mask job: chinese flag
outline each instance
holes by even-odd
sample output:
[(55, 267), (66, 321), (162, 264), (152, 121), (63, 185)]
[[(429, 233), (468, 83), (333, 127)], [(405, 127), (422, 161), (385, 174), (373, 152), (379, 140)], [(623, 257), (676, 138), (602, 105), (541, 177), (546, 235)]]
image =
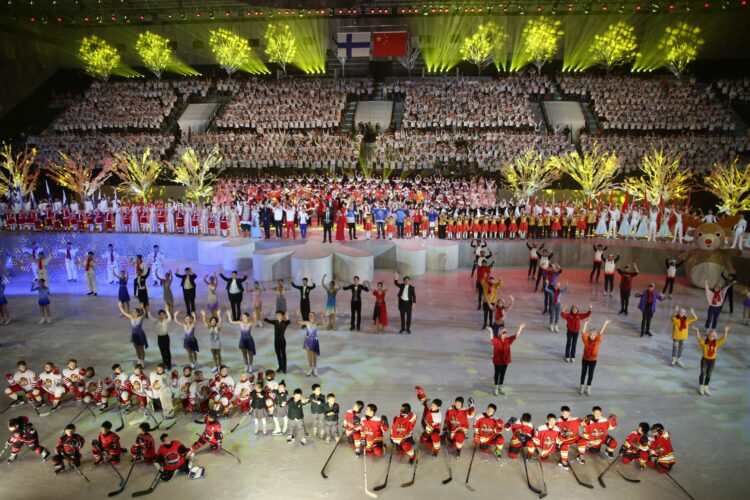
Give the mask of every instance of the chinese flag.
[(405, 56), (407, 52), (407, 32), (402, 31), (400, 32), (375, 32), (373, 35), (373, 57), (398, 57)]

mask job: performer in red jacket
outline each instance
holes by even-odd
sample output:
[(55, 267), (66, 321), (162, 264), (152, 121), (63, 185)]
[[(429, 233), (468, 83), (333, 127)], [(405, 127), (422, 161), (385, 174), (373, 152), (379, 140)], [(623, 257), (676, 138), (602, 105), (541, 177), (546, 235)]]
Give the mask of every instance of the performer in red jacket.
[(474, 418), (474, 402), (472, 398), (468, 398), (468, 409), (463, 409), (464, 399), (461, 397), (457, 397), (453, 405), (446, 413), (445, 420), (447, 429), (446, 430), (447, 444), (455, 446), (456, 450), (456, 456), (460, 457), (463, 444), (465, 439), (469, 432), (470, 427), (469, 420)]

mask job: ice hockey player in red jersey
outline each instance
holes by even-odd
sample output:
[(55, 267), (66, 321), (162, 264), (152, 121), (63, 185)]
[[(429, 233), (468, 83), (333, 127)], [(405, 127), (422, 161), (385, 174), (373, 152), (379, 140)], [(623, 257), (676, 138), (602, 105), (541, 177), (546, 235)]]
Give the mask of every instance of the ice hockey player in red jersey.
[(349, 444), (355, 448), (355, 454), (359, 455), (361, 452), (361, 418), (360, 413), (365, 404), (361, 401), (356, 401), (351, 409), (346, 410), (344, 422), (345, 434)]
[(164, 433), (160, 437), (161, 444), (157, 452), (156, 460), (160, 467), (160, 480), (166, 482), (172, 479), (178, 471), (188, 475), (189, 479), (196, 479), (202, 477), (204, 473), (204, 469), (200, 467), (192, 467), (189, 458), (192, 452), (182, 442), (175, 440), (171, 440), (168, 434)]
[(216, 412), (212, 410), (208, 412), (205, 418), (205, 429), (196, 442), (191, 446), (190, 451), (195, 452), (208, 442), (211, 450), (220, 450), (223, 440), (222, 427)]
[(26, 362), (22, 360), (17, 363), (17, 371), (12, 374), (6, 374), (6, 380), (9, 386), (4, 392), (12, 401), (11, 408), (20, 405), (27, 401), (39, 406), (41, 399), (41, 394), (38, 386), (39, 382), (34, 371), (28, 369)]
[(365, 416), (361, 423), (361, 432), (364, 438), (365, 444), (365, 453), (370, 453), (376, 456), (382, 456), (384, 452), (383, 438), (384, 434), (389, 428), (386, 415), (381, 417), (376, 415), (378, 407), (374, 404), (368, 404), (365, 410)]
[(421, 387), (417, 386), (415, 388), (417, 392), (418, 399), (423, 405), (423, 413), (422, 420), (423, 432), (420, 438), (420, 443), (431, 443), (433, 459), (437, 457), (440, 451), (441, 446), (442, 424), (443, 426), (441, 411), (442, 401), (439, 399), (429, 400)]
[(156, 457), (155, 442), (153, 437), (150, 433), (150, 425), (146, 422), (144, 422), (139, 425), (139, 432), (134, 445), (131, 448), (131, 461), (143, 461), (149, 464), (153, 463)]
[(101, 424), (99, 438), (92, 441), (92, 451), (94, 458), (94, 466), (98, 465), (106, 461), (115, 465), (119, 463), (123, 451), (120, 444), (120, 438), (118, 434), (112, 431), (112, 425), (110, 421), (106, 421)]
[(671, 444), (671, 439), (670, 435), (665, 429), (662, 424), (658, 423), (652, 426), (650, 430), (652, 431), (653, 435), (649, 445), (649, 451), (650, 459), (647, 464), (650, 468), (654, 468), (661, 473), (666, 473), (670, 471), (676, 462), (673, 448)]
[(532, 416), (528, 413), (523, 413), (520, 421), (514, 417), (510, 418), (505, 425), (505, 429), (510, 429), (512, 433), (509, 449), (509, 458), (516, 459), (524, 446), (527, 450), (527, 455), (530, 456), (534, 453), (535, 448), (533, 439), (534, 433), (534, 427), (531, 421)]
[(479, 447), (481, 453), (489, 453), (492, 446), (495, 447), (495, 455), (497, 459), (501, 458), (504, 444), (503, 429), (503, 421), (499, 418), (493, 418), (498, 408), (493, 404), (489, 404), (485, 412), (478, 418), (474, 421), (474, 444)]
[(74, 424), (67, 424), (63, 435), (58, 439), (55, 450), (56, 454), (52, 458), (52, 462), (56, 475), (65, 470), (65, 463), (66, 459), (76, 467), (80, 467), (81, 463), (81, 449), (85, 443), (85, 439), (80, 435), (76, 433), (76, 428)]
[(447, 410), (445, 417), (447, 444), (456, 448), (456, 457), (460, 458), (462, 447), (471, 427), (469, 421), (474, 418), (475, 411), (474, 408), (474, 402), (472, 398), (468, 398), (468, 408), (463, 408), (464, 401), (463, 397), (457, 397), (452, 407)]
[(617, 446), (618, 442), (607, 433), (617, 426), (617, 422), (616, 415), (610, 414), (606, 420), (602, 416), (602, 410), (598, 405), (592, 408), (592, 414), (587, 416), (584, 422), (584, 429), (582, 437), (586, 440), (586, 449), (590, 451), (603, 452), (606, 450), (607, 457), (614, 458), (614, 450)]
[(16, 459), (21, 448), (25, 444), (35, 452), (41, 456), (42, 460), (46, 460), (51, 453), (45, 448), (40, 446), (38, 434), (33, 425), (26, 416), (21, 416), (9, 420), (8, 427), (11, 434), (7, 442), (11, 446), (11, 451), (8, 459), (8, 463), (13, 463)]
[(560, 453), (561, 459), (559, 463), (560, 467), (567, 470), (569, 467), (568, 459), (570, 446), (577, 445), (579, 457), (583, 457), (586, 449), (586, 441), (580, 435), (580, 428), (582, 423), (579, 418), (571, 416), (570, 408), (567, 406), (561, 406), (561, 416), (557, 420), (556, 424), (560, 431), (559, 442)]
[(646, 468), (649, 456), (649, 433), (650, 429), (649, 424), (645, 422), (641, 422), (636, 429), (632, 431), (620, 448), (619, 453), (622, 457), (623, 464), (629, 464), (631, 461), (636, 460), (641, 471)]
[(414, 442), (413, 431), (417, 421), (416, 416), (411, 410), (411, 406), (407, 403), (403, 403), (399, 415), (395, 417), (391, 426), (391, 441), (396, 447), (396, 452), (400, 455), (405, 453), (409, 459), (409, 467), (413, 464), (415, 460)]
[(560, 429), (556, 425), (556, 416), (551, 413), (547, 415), (547, 421), (537, 429), (533, 438), (534, 445), (540, 460), (547, 460), (552, 452), (556, 451), (560, 433)]

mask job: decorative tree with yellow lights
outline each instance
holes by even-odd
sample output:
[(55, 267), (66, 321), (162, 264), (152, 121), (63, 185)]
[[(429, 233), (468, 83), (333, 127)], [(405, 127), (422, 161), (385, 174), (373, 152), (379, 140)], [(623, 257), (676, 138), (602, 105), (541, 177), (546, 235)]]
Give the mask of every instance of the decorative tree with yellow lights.
[(592, 151), (582, 156), (576, 151), (565, 155), (552, 157), (548, 161), (548, 165), (569, 175), (574, 181), (578, 183), (587, 199), (591, 199), (612, 186), (612, 182), (621, 170), (620, 162), (615, 153), (601, 152), (597, 143)]
[(154, 186), (162, 170), (163, 166), (159, 160), (151, 158), (150, 148), (147, 148), (145, 152), (140, 156), (130, 153), (123, 152), (115, 154), (113, 164), (114, 167), (113, 172), (121, 181), (120, 188), (131, 195), (147, 203), (152, 193)]
[(266, 46), (264, 51), (267, 57), (269, 62), (278, 64), (286, 76), (286, 66), (293, 61), (297, 53), (297, 40), (288, 24), (281, 25), (273, 24), (269, 24), (264, 35)]
[(697, 58), (698, 50), (705, 42), (700, 35), (701, 31), (699, 27), (690, 25), (685, 22), (681, 22), (674, 26), (665, 28), (665, 33), (659, 43), (658, 47), (664, 54), (664, 59), (666, 62), (666, 67), (679, 79), (689, 63), (693, 61)]
[(144, 64), (156, 77), (160, 79), (163, 72), (169, 65), (173, 63), (173, 51), (169, 44), (169, 39), (148, 31), (140, 34), (135, 47)]
[(78, 50), (78, 58), (83, 63), (85, 71), (90, 75), (100, 80), (105, 81), (109, 78), (114, 70), (120, 65), (121, 57), (118, 50), (103, 39), (93, 35), (92, 36), (83, 38)]
[(207, 200), (213, 195), (213, 184), (222, 168), (222, 159), (217, 147), (205, 157), (200, 157), (193, 148), (188, 147), (183, 150), (176, 162), (166, 164), (172, 175), (172, 180), (176, 183), (186, 187), (186, 199), (197, 201)]
[(731, 164), (716, 163), (711, 171), (703, 180), (706, 190), (720, 199), (719, 212), (732, 216), (742, 212), (750, 210), (750, 164), (743, 167), (738, 164), (738, 160), (735, 159)]
[(25, 198), (35, 189), (40, 171), (32, 168), (36, 158), (36, 149), (26, 147), (21, 151), (14, 154), (11, 145), (3, 143), (2, 150), (0, 154), (0, 183), (2, 183), (2, 190), (10, 197), (17, 197), (19, 191), (22, 198)]
[(60, 186), (66, 188), (72, 192), (77, 194), (82, 201), (92, 197), (95, 192), (111, 177), (115, 168), (110, 158), (106, 159), (103, 166), (97, 173), (97, 165), (95, 160), (84, 161), (80, 156), (73, 158), (60, 151), (61, 162), (57, 163), (48, 160), (48, 169), (45, 175)]
[(694, 173), (680, 165), (681, 156), (673, 152), (664, 152), (662, 148), (658, 150), (654, 148), (650, 153), (644, 155), (642, 162), (642, 176), (626, 178), (621, 188), (634, 196), (644, 196), (650, 204), (655, 205), (661, 202), (665, 203), (685, 197), (693, 185)]
[(539, 74), (544, 64), (552, 59), (557, 51), (558, 43), (564, 33), (560, 28), (561, 22), (558, 20), (552, 20), (545, 16), (529, 19), (523, 30), (522, 50), (525, 60), (529, 61), (536, 67)]
[(252, 50), (247, 39), (225, 28), (219, 28), (210, 32), (209, 44), (218, 64), (225, 70), (230, 77), (241, 67), (249, 62)]
[(608, 74), (615, 67), (623, 65), (634, 60), (639, 55), (637, 49), (638, 45), (634, 27), (622, 21), (609, 25), (603, 33), (595, 35), (593, 43), (590, 49), (594, 62), (599, 65), (605, 68)]
[(481, 76), (481, 71), (495, 61), (498, 66), (501, 64), (498, 58), (499, 54), (504, 53), (508, 36), (494, 22), (490, 22), (480, 25), (474, 34), (464, 39), (461, 45), (460, 50), (463, 60), (471, 63), (477, 66), (478, 72)]
[(529, 148), (512, 162), (501, 166), (499, 172), (501, 184), (511, 191), (516, 199), (529, 199), (538, 191), (546, 188), (561, 177), (562, 172), (544, 159), (541, 154)]

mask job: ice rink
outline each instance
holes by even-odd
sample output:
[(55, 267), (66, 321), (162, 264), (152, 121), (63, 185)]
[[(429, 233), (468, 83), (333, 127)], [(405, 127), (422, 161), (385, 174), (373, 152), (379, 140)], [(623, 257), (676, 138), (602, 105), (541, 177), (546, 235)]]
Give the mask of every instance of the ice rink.
[[(393, 273), (378, 269), (375, 276), (389, 287), (387, 298), (390, 324), (386, 335), (374, 334), (371, 324), (373, 297), (368, 294), (363, 305), (363, 332), (349, 332), (349, 292), (338, 293), (338, 331), (320, 330), (319, 377), (305, 377), (306, 357), (302, 347), (303, 332), (293, 325), (287, 332), (289, 373), (283, 376), (291, 393), (298, 386), (308, 395), (314, 382), (322, 383), (323, 393), (335, 392), (343, 414), (357, 398), (376, 405), (391, 421), (404, 401), (422, 416), (413, 386), (420, 384), (431, 398), (440, 397), (446, 411), (456, 396), (474, 397), (478, 413), (494, 402), (503, 421), (528, 411), (538, 427), (548, 412), (559, 414), (560, 405), (570, 405), (575, 416), (584, 417), (595, 404), (619, 417), (613, 435), (621, 444), (639, 422), (662, 423), (671, 434), (677, 462), (671, 474), (697, 499), (747, 499), (750, 483), (746, 471), (750, 449), (748, 408), (749, 327), (741, 324), (741, 298), (736, 295), (734, 316), (725, 307), (718, 326), (731, 325), (729, 340), (719, 351), (709, 398), (697, 395), (700, 352), (693, 333), (686, 345), (685, 368), (671, 367), (671, 326), (668, 319), (675, 306), (695, 307), (702, 325), (706, 312), (705, 293), (678, 279), (674, 298), (659, 304), (653, 323), (654, 338), (639, 338), (640, 314), (632, 297), (629, 316), (618, 316), (619, 297), (604, 295), (602, 286), (588, 283), (588, 270), (566, 269), (560, 279), (572, 287), (562, 303), (595, 308), (591, 326), (598, 328), (607, 319), (613, 320), (602, 341), (591, 397), (578, 395), (581, 345), (575, 365), (563, 362), (565, 333), (550, 333), (541, 293), (534, 293), (524, 268), (493, 269), (504, 281), (499, 296), (516, 298), (506, 323), (512, 333), (522, 321), (528, 326), (513, 347), (513, 360), (506, 377), (505, 396), (492, 396), (491, 344), (483, 331), (469, 268), (445, 273), (430, 272), (413, 280), (417, 296), (411, 335), (400, 335)], [(225, 436), (224, 446), (243, 462), (201, 449), (194, 462), (206, 469), (206, 478), (193, 481), (182, 477), (158, 486), (151, 498), (364, 499), (363, 464), (348, 447), (340, 446), (327, 469), (327, 481), (319, 473), (334, 444), (311, 438), (306, 446), (288, 445), (283, 437), (255, 435), (251, 418), (236, 433)], [(12, 324), (0, 327), (0, 370), (13, 373), (17, 359), (25, 359), (37, 374), (48, 359), (62, 367), (70, 356), (78, 359), (80, 366), (94, 366), (100, 376), (109, 375), (115, 361), (132, 373), (133, 352), (128, 321), (117, 316), (116, 286), (99, 283), (99, 297), (86, 297), (82, 274), (77, 284), (52, 283), (52, 325), (39, 325), (35, 294), (29, 292), (30, 276), (14, 275), (7, 290)], [(477, 453), (471, 477), (474, 494), (464, 487), (472, 446), (468, 440), (460, 461), (451, 455), (453, 481), (443, 486), (449, 472), (444, 450), (436, 461), (423, 449), (414, 486), (405, 489), (399, 486), (412, 477), (405, 458), (394, 457), (387, 488), (378, 492), (382, 498), (533, 498), (527, 486), (522, 461), (507, 458), (508, 432), (502, 461)], [(101, 498), (118, 487), (118, 478), (108, 466), (94, 467), (89, 446), (103, 420), (120, 423), (115, 410), (94, 418), (86, 412), (75, 423), (87, 441), (82, 468), (92, 481), (90, 486), (70, 470), (55, 478), (51, 466), (26, 448), (13, 465), (0, 465), (0, 499), (58, 498), (63, 499)], [(651, 470), (639, 472), (634, 464), (618, 464), (605, 476), (606, 490), (595, 479), (607, 464), (592, 454), (578, 474), (596, 487), (587, 490), (557, 466), (557, 455), (542, 467), (550, 499), (637, 498), (679, 499), (687, 497), (668, 478)], [(40, 419), (26, 405), (6, 411), (2, 419), (27, 414), (39, 431), (42, 445), (52, 449), (62, 429), (81, 407), (66, 398), (60, 411)], [(276, 368), (272, 327), (263, 327), (253, 332), (258, 351), (253, 369)], [(226, 324), (223, 331), (224, 359), (236, 381), (241, 369), (238, 327)], [(137, 464), (121, 499), (147, 487), (156, 472), (152, 466)], [(179, 421), (169, 434), (190, 445), (202, 429), (178, 409)], [(366, 460), (369, 490), (384, 480), (388, 456)], [(146, 321), (148, 373), (160, 361), (153, 324)], [(172, 326), (172, 358), (180, 365), (186, 361), (179, 327)], [(207, 332), (202, 326), (196, 330), (201, 349), (198, 362), (210, 368)], [(127, 416), (121, 442), (130, 447), (137, 429), (127, 423), (141, 417), (135, 411)], [(635, 279), (634, 292), (654, 281), (660, 290), (664, 276), (640, 275)], [(320, 287), (312, 292), (313, 311), (323, 311), (326, 295)], [(297, 312), (299, 293), (293, 289), (286, 295), (290, 311)], [(150, 292), (154, 309), (162, 308), (161, 293), (153, 286)], [(264, 293), (264, 312), (271, 313), (274, 305), (273, 292)], [(177, 282), (173, 284), (176, 310), (185, 311)], [(206, 305), (206, 286), (198, 285), (198, 309)], [(539, 464), (531, 463), (531, 481), (539, 485)], [(639, 484), (626, 482), (614, 469), (641, 480)], [(129, 454), (118, 468), (125, 474), (130, 466)], [(228, 306), (222, 283), (219, 295), (221, 307)], [(225, 432), (238, 420), (234, 415), (225, 422)], [(200, 280), (210, 269), (197, 267)], [(246, 295), (243, 311), (250, 306)]]

